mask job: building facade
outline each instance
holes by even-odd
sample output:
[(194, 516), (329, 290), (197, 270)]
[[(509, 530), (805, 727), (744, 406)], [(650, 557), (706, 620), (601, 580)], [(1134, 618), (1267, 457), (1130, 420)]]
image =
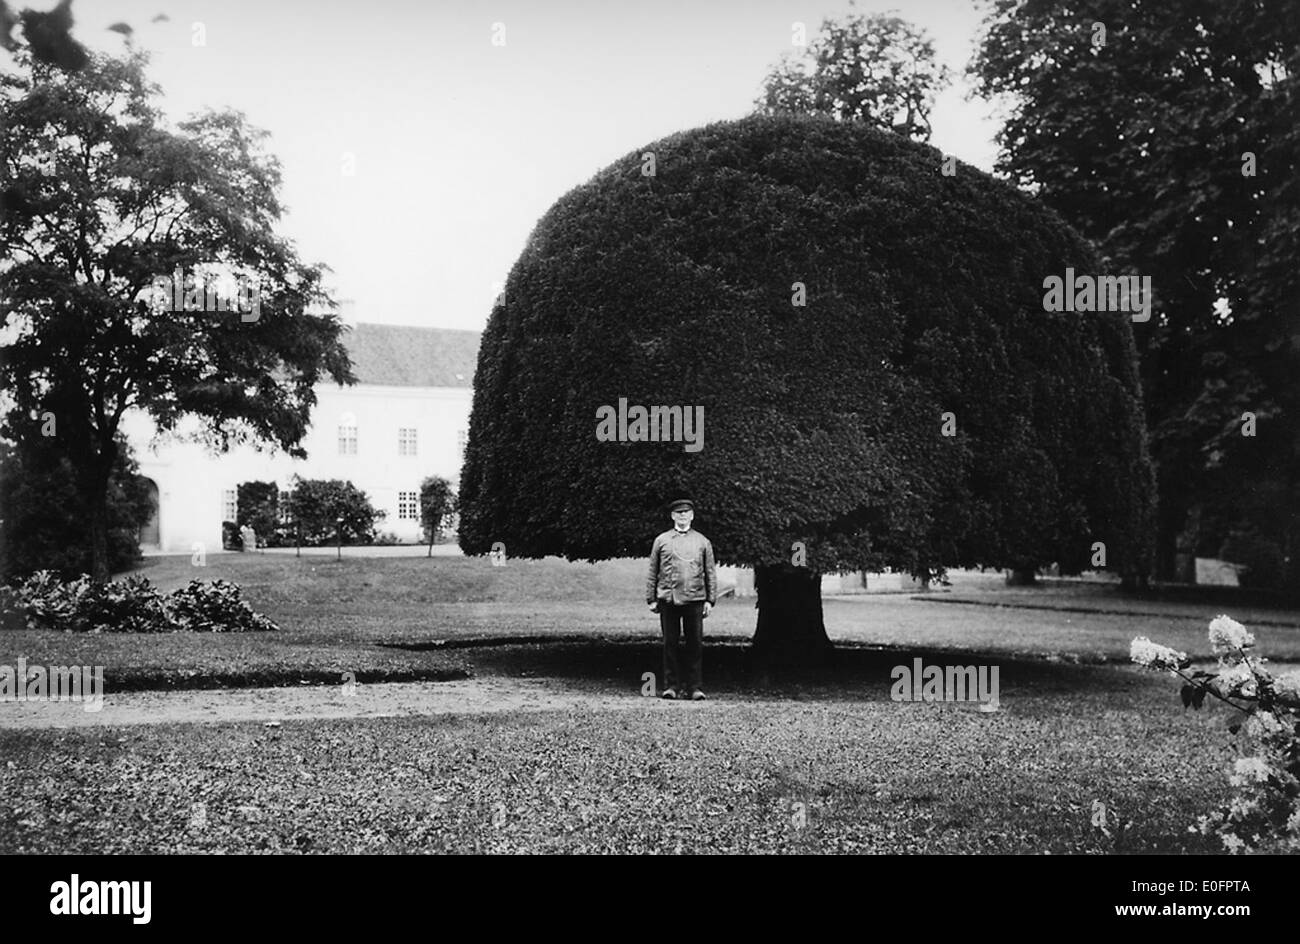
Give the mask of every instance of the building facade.
[(472, 383), (480, 337), (477, 332), (361, 323), (349, 325), (344, 338), (358, 383), (349, 387), (319, 384), (309, 430), (302, 443), (308, 458), (299, 460), (269, 447), (238, 446), (222, 454), (191, 440), (196, 424), (159, 438), (147, 415), (137, 413), (123, 417), (123, 428), (156, 498), (156, 515), (140, 536), (143, 550), (177, 553), (216, 550), (222, 547), (222, 521), (235, 520), (238, 484), (249, 481), (275, 481), (285, 498), (295, 478), (348, 480), (367, 494), (372, 504), (386, 514), (376, 529), (409, 543), (421, 540), (418, 495), (423, 478), (439, 475), (458, 485), (472, 399)]

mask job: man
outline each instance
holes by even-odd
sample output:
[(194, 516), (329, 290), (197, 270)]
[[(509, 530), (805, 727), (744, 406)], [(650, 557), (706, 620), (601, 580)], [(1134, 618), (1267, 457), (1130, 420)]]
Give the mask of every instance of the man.
[[(673, 528), (662, 533), (655, 539), (650, 556), (646, 600), (652, 611), (659, 613), (664, 645), (664, 699), (676, 699), (678, 686), (683, 682), (692, 700), (703, 700), (705, 696), (702, 690), (702, 622), (716, 602), (717, 587), (716, 568), (712, 546), (709, 540), (691, 528), (694, 515), (693, 502), (685, 498), (674, 501), (670, 506)], [(680, 678), (678, 658), (678, 642), (684, 635), (686, 652), (685, 679)]]

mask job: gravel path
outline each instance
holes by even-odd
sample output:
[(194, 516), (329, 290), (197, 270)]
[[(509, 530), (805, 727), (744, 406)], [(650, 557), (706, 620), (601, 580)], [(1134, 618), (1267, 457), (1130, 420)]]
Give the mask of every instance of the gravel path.
[(493, 677), (460, 681), (358, 684), (350, 690), (343, 686), (313, 686), (167, 692), (136, 692), (105, 695), (101, 710), (88, 712), (80, 702), (0, 702), (0, 729), (39, 729), (177, 723), (224, 723), (242, 721), (274, 723), (293, 720), (339, 718), (365, 718), (457, 714), (486, 714), (511, 711), (590, 710), (613, 710), (652, 705), (675, 707), (632, 691), (623, 696), (577, 692), (544, 680)]

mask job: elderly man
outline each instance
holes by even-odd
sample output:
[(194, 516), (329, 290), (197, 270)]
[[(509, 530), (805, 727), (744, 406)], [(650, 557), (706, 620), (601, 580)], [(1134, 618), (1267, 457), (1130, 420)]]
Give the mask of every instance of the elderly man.
[[(669, 506), (674, 527), (656, 536), (650, 556), (646, 600), (652, 611), (659, 613), (664, 646), (664, 699), (677, 699), (678, 686), (683, 683), (692, 700), (703, 700), (705, 696), (702, 690), (702, 622), (716, 602), (717, 586), (716, 568), (712, 546), (708, 539), (692, 528), (694, 508), (690, 499), (679, 499)], [(684, 636), (686, 652), (685, 680), (680, 677), (678, 656), (679, 640)]]

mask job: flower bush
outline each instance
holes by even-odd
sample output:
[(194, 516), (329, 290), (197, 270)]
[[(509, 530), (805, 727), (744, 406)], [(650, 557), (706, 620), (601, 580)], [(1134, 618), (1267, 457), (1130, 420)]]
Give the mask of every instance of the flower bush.
[(239, 586), (228, 581), (218, 579), (208, 582), (193, 580), (185, 587), (174, 591), (168, 599), (168, 607), (177, 629), (211, 632), (273, 631), (278, 627), (268, 618), (255, 612), (243, 598)]
[(1238, 754), (1227, 779), (1233, 790), (1225, 806), (1199, 818), (1194, 830), (1206, 835), (1215, 833), (1229, 852), (1300, 852), (1300, 671), (1274, 676), (1265, 665), (1266, 660), (1254, 654), (1255, 637), (1240, 623), (1223, 614), (1209, 624), (1209, 639), (1217, 661), (1213, 671), (1192, 668), (1187, 655), (1138, 636), (1131, 643), (1130, 658), (1144, 668), (1169, 672), (1184, 680), (1179, 694), (1185, 707), (1200, 709), (1208, 695), (1238, 711), (1228, 729), (1238, 737)]
[(224, 580), (196, 581), (162, 597), (146, 578), (134, 577), (118, 582), (95, 584), (85, 575), (67, 582), (50, 571), (42, 571), (0, 592), (0, 605), (6, 618), (0, 622), (33, 629), (52, 629), (75, 632), (128, 632), (141, 633), (182, 631), (226, 632), (272, 631), (278, 628), (272, 620), (255, 612), (243, 598), (239, 586)]
[(167, 631), (171, 628), (163, 599), (146, 578), (132, 577), (124, 581), (96, 584), (86, 581), (77, 598), (75, 608), (66, 628), (84, 632), (122, 632), (145, 633)]
[(26, 628), (68, 628), (75, 620), (80, 600), (91, 582), (84, 575), (74, 580), (64, 580), (51, 570), (41, 570), (10, 587), (7, 595), (6, 606), (24, 617)]

